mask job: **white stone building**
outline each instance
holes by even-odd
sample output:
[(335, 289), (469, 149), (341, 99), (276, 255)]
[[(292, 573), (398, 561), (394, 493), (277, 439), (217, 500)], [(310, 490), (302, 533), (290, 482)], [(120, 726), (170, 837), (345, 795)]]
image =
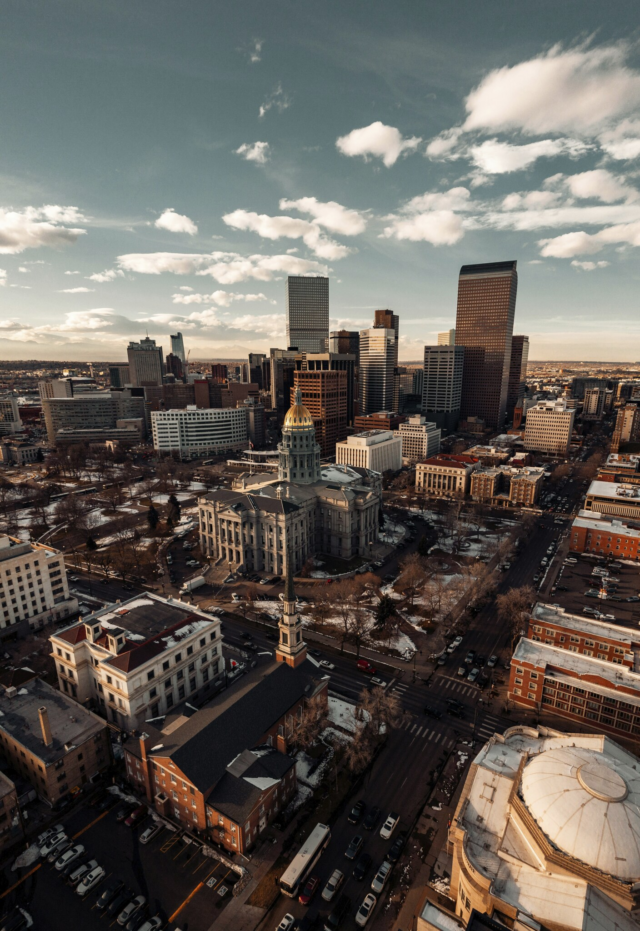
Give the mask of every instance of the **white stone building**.
[(151, 416), (153, 443), (155, 449), (161, 452), (178, 454), (183, 458), (188, 458), (245, 448), (248, 439), (247, 430), (247, 414), (245, 408), (199, 409), (191, 405), (184, 409), (178, 409), (163, 411), (152, 411)]
[(78, 611), (78, 600), (69, 593), (64, 558), (59, 550), (42, 544), (25, 542), (17, 538), (1, 535), (0, 543), (0, 627), (3, 631), (9, 629), (23, 635), (46, 624), (66, 618)]
[(438, 454), (440, 450), (441, 432), (433, 422), (428, 422), (425, 416), (419, 414), (409, 416), (408, 420), (400, 425), (399, 432), (402, 443), (402, 457), (405, 463), (414, 463)]
[(60, 688), (81, 703), (86, 703), (104, 717), (127, 731), (142, 725), (146, 719), (165, 714), (186, 699), (192, 702), (206, 697), (216, 679), (224, 670), (220, 621), (183, 602), (146, 593), (119, 604), (109, 605), (79, 622), (52, 635), (50, 640)]
[(374, 429), (350, 436), (345, 440), (336, 444), (336, 463), (372, 470), (381, 473), (388, 470), (398, 471), (402, 466), (402, 440), (397, 432)]
[(542, 401), (527, 410), (524, 439), (524, 449), (536, 451), (551, 455), (564, 457), (568, 455), (573, 429), (576, 411), (568, 408), (565, 399), (561, 399), (553, 401)]
[(464, 455), (443, 455), (432, 457), (416, 464), (416, 478), (415, 485), (416, 491), (421, 491), (426, 494), (441, 497), (464, 497), (469, 491), (471, 474), (479, 465), (478, 460)]

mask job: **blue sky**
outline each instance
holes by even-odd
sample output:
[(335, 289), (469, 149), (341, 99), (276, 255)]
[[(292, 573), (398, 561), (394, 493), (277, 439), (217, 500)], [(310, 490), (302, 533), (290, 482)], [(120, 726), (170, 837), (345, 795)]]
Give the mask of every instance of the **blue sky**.
[(401, 316), (401, 359), (416, 359), (438, 331), (454, 325), (458, 268), (464, 263), (518, 259), (519, 285), (515, 331), (531, 335), (533, 359), (640, 360), (638, 299), (640, 230), (640, 33), (636, 1), (436, 2), (213, 0), (32, 0), (0, 4), (0, 355), (7, 359), (124, 359), (127, 340), (149, 333), (168, 350), (168, 332), (181, 328), (193, 358), (229, 358), (284, 345), (284, 280), (287, 274), (329, 273), (332, 327), (367, 327), (376, 307), (390, 307)]

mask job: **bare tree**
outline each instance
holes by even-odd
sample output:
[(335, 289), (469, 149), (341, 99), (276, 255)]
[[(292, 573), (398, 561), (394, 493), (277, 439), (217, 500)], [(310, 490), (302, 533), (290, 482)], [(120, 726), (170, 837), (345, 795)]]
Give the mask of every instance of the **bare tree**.
[(302, 749), (306, 749), (315, 743), (328, 724), (328, 707), (325, 693), (321, 693), (310, 698), (304, 705), (300, 714), (295, 723), (294, 728), (295, 741)]
[(378, 686), (370, 690), (364, 690), (360, 697), (360, 708), (365, 722), (363, 727), (370, 732), (372, 741), (376, 742), (383, 738), (393, 728), (397, 726), (402, 714), (400, 703), (396, 695)]
[(359, 658), (361, 644), (371, 625), (370, 611), (361, 605), (355, 605), (352, 611), (349, 626), (349, 633), (356, 646), (356, 658)]
[(525, 630), (536, 595), (534, 589), (530, 586), (523, 586), (518, 588), (514, 588), (503, 594), (499, 594), (496, 599), (496, 604), (499, 618), (507, 623), (511, 630), (512, 650), (517, 639)]
[(402, 587), (409, 600), (412, 607), (417, 593), (419, 592), (426, 582), (426, 576), (421, 557), (417, 553), (413, 553), (406, 558), (402, 564), (403, 571), (399, 579), (399, 583)]

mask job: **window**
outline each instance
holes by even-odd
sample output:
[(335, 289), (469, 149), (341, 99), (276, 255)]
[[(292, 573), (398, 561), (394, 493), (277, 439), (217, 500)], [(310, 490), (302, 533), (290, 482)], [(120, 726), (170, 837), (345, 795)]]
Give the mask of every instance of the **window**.
[(152, 670), (147, 673), (147, 681), (150, 681), (154, 679), (155, 677), (155, 670)]
[(175, 663), (179, 663), (182, 659), (182, 653), (180, 652), (175, 655)]
[(201, 638), (199, 642), (199, 647), (201, 648), (205, 646), (206, 642), (206, 638)]
[(180, 685), (178, 690), (178, 694), (179, 700), (183, 699), (185, 696), (185, 689), (184, 685)]
[(186, 653), (187, 653), (188, 656), (193, 654), (193, 647), (191, 644), (187, 649)]
[(167, 671), (168, 670), (170, 665), (169, 661), (164, 661), (162, 665), (162, 669), (163, 671)]
[(156, 687), (154, 687), (150, 690), (149, 694), (149, 698), (152, 699), (156, 697), (157, 695), (157, 691)]

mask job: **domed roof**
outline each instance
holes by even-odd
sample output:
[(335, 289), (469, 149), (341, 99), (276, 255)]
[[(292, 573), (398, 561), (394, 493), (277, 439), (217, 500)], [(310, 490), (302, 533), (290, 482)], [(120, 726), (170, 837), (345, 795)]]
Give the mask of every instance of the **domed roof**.
[(525, 804), (541, 829), (556, 847), (571, 856), (603, 872), (627, 881), (640, 880), (640, 773), (634, 767), (598, 751), (577, 747), (558, 747), (546, 751), (533, 758), (524, 768), (521, 786)]
[(296, 429), (314, 427), (313, 420), (310, 413), (306, 407), (302, 403), (300, 388), (297, 388), (294, 397), (294, 403), (286, 414), (283, 425), (283, 429)]

